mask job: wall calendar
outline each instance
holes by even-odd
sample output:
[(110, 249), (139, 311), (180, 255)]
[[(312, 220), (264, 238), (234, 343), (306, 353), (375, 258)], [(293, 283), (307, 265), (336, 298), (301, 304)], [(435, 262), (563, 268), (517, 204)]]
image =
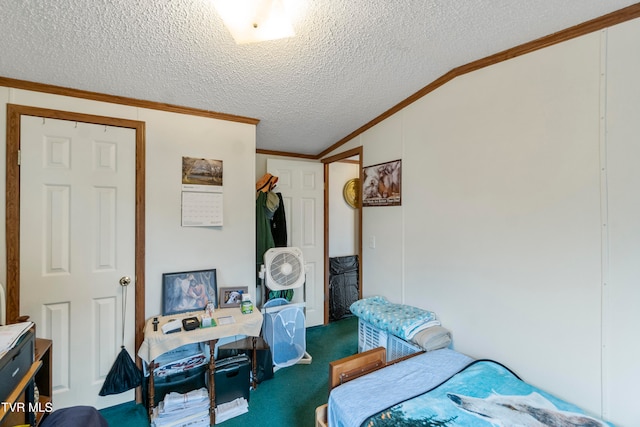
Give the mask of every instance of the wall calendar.
[(222, 160), (218, 160), (183, 157), (182, 162), (182, 226), (186, 227), (203, 226), (223, 226), (223, 187)]

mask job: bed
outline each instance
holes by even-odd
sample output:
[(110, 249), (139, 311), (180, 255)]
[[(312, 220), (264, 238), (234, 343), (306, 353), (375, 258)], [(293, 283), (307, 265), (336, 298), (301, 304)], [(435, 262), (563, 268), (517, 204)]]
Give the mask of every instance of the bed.
[[(375, 349), (330, 363), (330, 392), (326, 414), (329, 427), (361, 427), (413, 425), (446, 427), (463, 426), (512, 426), (603, 427), (612, 425), (587, 414), (577, 406), (562, 400), (521, 380), (503, 364), (489, 360), (475, 360), (463, 354), (450, 349), (442, 349), (421, 353), (392, 364), (386, 363), (385, 349)], [(322, 410), (317, 411), (317, 416), (322, 417)], [(324, 425), (323, 420), (315, 425)]]

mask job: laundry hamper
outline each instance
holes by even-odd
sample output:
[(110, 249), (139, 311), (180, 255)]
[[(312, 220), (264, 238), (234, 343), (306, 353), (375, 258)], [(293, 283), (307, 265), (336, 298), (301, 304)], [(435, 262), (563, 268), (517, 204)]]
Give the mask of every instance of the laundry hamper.
[(265, 303), (263, 309), (264, 314), (263, 337), (270, 346), (274, 365), (277, 368), (287, 367), (296, 364), (305, 356), (306, 344), (306, 340), (305, 319), (303, 307), (299, 304), (292, 304), (283, 298), (276, 298)]

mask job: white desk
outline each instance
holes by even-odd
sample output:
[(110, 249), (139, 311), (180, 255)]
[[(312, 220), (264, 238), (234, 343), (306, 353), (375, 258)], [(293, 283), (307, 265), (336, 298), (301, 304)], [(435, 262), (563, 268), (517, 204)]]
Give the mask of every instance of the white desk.
[[(263, 317), (258, 309), (249, 314), (242, 314), (239, 308), (227, 308), (225, 309), (216, 309), (213, 316), (218, 325), (213, 327), (199, 328), (189, 331), (182, 330), (178, 332), (167, 334), (162, 333), (162, 326), (171, 320), (197, 316), (203, 311), (192, 312), (169, 316), (157, 316), (158, 322), (156, 331), (154, 331), (154, 316), (148, 319), (145, 326), (143, 343), (137, 353), (140, 358), (147, 362), (150, 370), (148, 393), (148, 407), (151, 416), (154, 405), (155, 393), (153, 381), (153, 371), (155, 367), (154, 359), (162, 354), (187, 344), (203, 342), (208, 342), (210, 347), (209, 376), (210, 424), (215, 425), (215, 362), (214, 351), (218, 339), (237, 335), (246, 335), (252, 337), (258, 337), (262, 328)], [(235, 323), (220, 325), (217, 318), (232, 316)], [(254, 370), (254, 379), (256, 374)]]

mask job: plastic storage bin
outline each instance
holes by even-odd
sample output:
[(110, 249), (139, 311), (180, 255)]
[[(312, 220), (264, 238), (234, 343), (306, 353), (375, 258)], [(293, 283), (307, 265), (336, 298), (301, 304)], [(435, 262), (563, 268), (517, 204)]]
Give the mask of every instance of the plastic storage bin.
[[(154, 361), (157, 365), (154, 371), (154, 406), (164, 399), (165, 395), (170, 392), (177, 392), (183, 394), (198, 388), (204, 387), (208, 360), (207, 354), (199, 343), (182, 346), (158, 356)], [(145, 365), (145, 377), (143, 383), (143, 399), (146, 406), (148, 397), (149, 374), (147, 365)]]
[(388, 362), (408, 355), (423, 351), (420, 347), (379, 329), (371, 324), (358, 318), (358, 352), (363, 352), (374, 348), (381, 347), (385, 348)]
[[(171, 392), (175, 392), (183, 394), (193, 390), (205, 387), (206, 383), (207, 365), (202, 365), (197, 367), (159, 377), (154, 376), (154, 406), (156, 406), (164, 399), (165, 395)], [(143, 382), (143, 397), (145, 400), (145, 406), (148, 406), (146, 400), (148, 397), (148, 384), (149, 376)]]
[(244, 355), (238, 355), (216, 361), (216, 365), (214, 378), (215, 384), (215, 401), (216, 405), (233, 401), (238, 398), (243, 397), (249, 402), (250, 382), (250, 375), (251, 365), (248, 356)]

